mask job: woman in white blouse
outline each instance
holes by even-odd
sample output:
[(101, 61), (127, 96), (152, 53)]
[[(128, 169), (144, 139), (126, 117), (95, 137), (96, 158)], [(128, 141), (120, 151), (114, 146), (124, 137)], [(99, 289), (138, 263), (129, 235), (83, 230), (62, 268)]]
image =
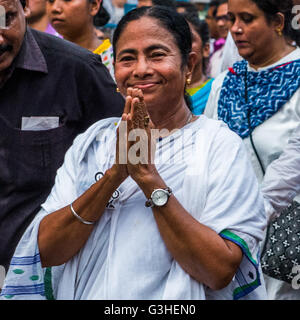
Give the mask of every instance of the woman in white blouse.
[[(206, 116), (220, 119), (227, 123), (230, 128), (242, 137), (249, 151), (253, 166), (259, 182), (262, 182), (265, 170), (269, 164), (280, 156), (292, 132), (300, 122), (300, 106), (299, 102), (300, 96), (300, 49), (292, 45), (296, 32), (291, 28), (293, 0), (284, 1), (256, 0), (229, 0), (229, 17), (232, 23), (231, 32), (240, 54), (244, 59), (222, 74), (215, 80), (205, 112)], [(300, 299), (300, 292), (292, 289), (289, 285), (266, 277), (269, 299)]]
[[(15, 252), (1, 295), (2, 299), (147, 299), (189, 299), (266, 299), (266, 294), (258, 258), (259, 246), (266, 223), (262, 198), (242, 140), (222, 123), (203, 116), (198, 118), (191, 113), (184, 95), (186, 84), (191, 77), (195, 60), (189, 26), (183, 17), (174, 10), (157, 6), (134, 9), (122, 18), (114, 34), (115, 74), (120, 92), (127, 96), (122, 118), (111, 118), (98, 122), (78, 137), (66, 155), (64, 164), (58, 171), (54, 188), (34, 221), (26, 231)], [(128, 132), (121, 131), (127, 126)]]

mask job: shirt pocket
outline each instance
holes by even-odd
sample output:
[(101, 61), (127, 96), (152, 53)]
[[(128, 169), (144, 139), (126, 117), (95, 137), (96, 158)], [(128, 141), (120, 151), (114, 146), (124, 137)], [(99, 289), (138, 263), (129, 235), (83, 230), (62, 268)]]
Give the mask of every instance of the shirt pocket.
[(9, 158), (13, 178), (13, 182), (17, 188), (21, 190), (45, 188), (53, 185), (57, 169), (62, 165), (65, 153), (75, 137), (75, 128), (65, 125), (60, 126), (60, 127), (48, 130), (36, 131), (29, 131), (15, 130), (13, 144), (10, 148), (11, 152), (10, 160)]

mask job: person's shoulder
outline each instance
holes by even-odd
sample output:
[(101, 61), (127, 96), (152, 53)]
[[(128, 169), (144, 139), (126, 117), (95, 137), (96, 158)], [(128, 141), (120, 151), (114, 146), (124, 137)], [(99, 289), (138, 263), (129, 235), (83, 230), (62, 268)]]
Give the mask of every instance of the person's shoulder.
[(101, 59), (97, 55), (82, 47), (69, 41), (47, 33), (38, 31), (33, 29), (30, 29), (31, 32), (38, 44), (42, 52), (46, 59), (51, 57), (57, 59), (62, 59), (70, 63), (90, 64), (97, 63), (101, 63)]

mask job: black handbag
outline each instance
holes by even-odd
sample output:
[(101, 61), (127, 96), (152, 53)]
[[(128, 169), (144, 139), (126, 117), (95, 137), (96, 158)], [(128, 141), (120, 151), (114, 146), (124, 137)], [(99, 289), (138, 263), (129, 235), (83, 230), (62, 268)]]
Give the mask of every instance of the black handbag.
[(261, 264), (263, 273), (271, 277), (291, 284), (293, 279), (297, 273), (297, 271), (293, 272), (293, 267), (300, 265), (300, 204), (295, 201), (293, 203), (282, 211), (279, 217), (269, 223), (267, 230), (266, 237), (261, 256)]
[[(271, 277), (291, 284), (293, 279), (297, 273), (297, 271), (293, 272), (293, 268), (300, 265), (300, 203), (293, 201), (293, 203), (287, 207), (280, 213), (279, 217), (271, 221), (268, 225), (264, 244), (261, 255), (261, 264), (263, 273)], [(248, 121), (250, 133), (250, 141), (255, 154), (257, 158), (263, 174), (265, 174), (265, 170), (254, 144), (252, 134), (250, 119), (250, 109), (248, 112)], [(246, 72), (245, 83), (245, 101), (247, 102), (248, 98), (247, 89), (247, 74)]]

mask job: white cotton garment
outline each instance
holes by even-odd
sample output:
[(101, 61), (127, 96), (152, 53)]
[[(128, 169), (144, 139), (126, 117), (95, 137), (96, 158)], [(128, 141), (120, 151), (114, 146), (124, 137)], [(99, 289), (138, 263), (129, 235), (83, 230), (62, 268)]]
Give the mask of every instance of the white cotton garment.
[[(55, 299), (78, 299), (125, 300), (156, 299), (181, 300), (228, 299), (266, 299), (265, 285), (261, 281), (259, 261), (257, 256), (266, 223), (263, 201), (242, 140), (221, 122), (200, 116), (200, 118), (157, 143), (155, 162), (160, 174), (168, 186), (172, 188), (174, 195), (187, 211), (197, 220), (240, 245), (244, 253), (243, 260), (237, 274), (228, 287), (218, 292), (208, 291), (204, 285), (191, 278), (172, 257), (161, 237), (151, 209), (145, 207), (146, 198), (143, 193), (130, 177), (124, 181), (115, 193), (102, 217), (95, 227), (87, 242), (80, 252), (64, 265), (59, 267), (52, 267), (52, 290)], [(38, 253), (37, 238), (38, 225), (41, 217), (71, 203), (88, 188), (113, 164), (115, 153), (115, 133), (119, 119), (110, 118), (98, 122), (77, 138), (66, 155), (64, 165), (58, 170), (55, 184), (38, 217), (30, 226), (23, 237), (15, 255), (22, 260), (24, 254), (29, 255)], [(10, 299), (24, 298), (25, 294), (19, 294), (10, 284), (12, 280), (24, 293), (28, 288), (23, 287), (22, 274), (17, 281), (11, 268), (5, 284), (3, 295)], [(240, 289), (240, 275), (246, 279), (247, 273), (254, 277)], [(34, 267), (42, 274), (47, 274), (37, 262)], [(35, 299), (44, 299), (46, 293), (34, 294)], [(45, 293), (48, 281), (41, 276), (40, 284), (45, 284)]]

